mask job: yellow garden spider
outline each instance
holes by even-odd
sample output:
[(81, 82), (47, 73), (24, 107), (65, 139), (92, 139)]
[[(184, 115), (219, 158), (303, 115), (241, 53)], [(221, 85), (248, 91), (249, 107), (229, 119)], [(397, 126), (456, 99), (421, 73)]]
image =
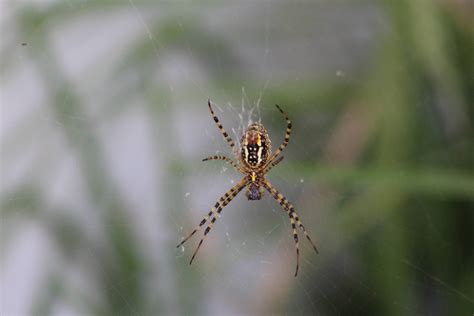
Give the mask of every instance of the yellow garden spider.
[(214, 160), (224, 160), (245, 175), (243, 179), (221, 197), (207, 215), (202, 220), (198, 226), (177, 246), (178, 248), (182, 245), (192, 236), (211, 218), (210, 222), (205, 230), (204, 234), (192, 256), (190, 263), (192, 263), (205, 238), (223, 209), (245, 187), (247, 186), (246, 195), (249, 200), (261, 200), (265, 189), (274, 197), (288, 214), (292, 226), (297, 258), (295, 276), (296, 278), (299, 267), (299, 244), (296, 224), (298, 225), (317, 253), (318, 251), (299, 218), (294, 207), (264, 176), (285, 157), (279, 155), (289, 142), (292, 124), (287, 115), (277, 104), (277, 109), (284, 115), (287, 122), (286, 134), (283, 142), (278, 148), (272, 156), (271, 151), (271, 142), (265, 127), (259, 123), (252, 123), (247, 129), (241, 139), (239, 154), (234, 142), (225, 130), (219, 121), (212, 108), (210, 100), (208, 100), (209, 109), (216, 124), (223, 136), (230, 146), (237, 160), (236, 161), (224, 156), (213, 156), (203, 159), (203, 161)]

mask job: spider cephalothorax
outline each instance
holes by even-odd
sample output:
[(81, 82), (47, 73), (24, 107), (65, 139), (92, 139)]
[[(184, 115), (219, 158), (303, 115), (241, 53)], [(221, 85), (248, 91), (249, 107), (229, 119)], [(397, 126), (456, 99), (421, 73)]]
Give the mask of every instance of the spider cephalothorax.
[(213, 156), (202, 160), (223, 160), (230, 164), (245, 175), (242, 180), (221, 197), (207, 215), (200, 223), (178, 246), (179, 247), (187, 241), (192, 236), (209, 220), (210, 221), (191, 259), (190, 264), (192, 263), (204, 239), (207, 235), (223, 209), (244, 187), (247, 187), (246, 195), (249, 200), (260, 200), (266, 189), (278, 202), (288, 214), (293, 231), (293, 236), (296, 248), (297, 260), (295, 276), (297, 275), (299, 266), (299, 241), (296, 226), (297, 224), (317, 253), (318, 252), (316, 247), (307, 233), (293, 206), (264, 176), (276, 165), (283, 160), (283, 156), (279, 156), (289, 141), (292, 126), (287, 114), (277, 105), (278, 110), (284, 115), (287, 122), (287, 127), (285, 137), (283, 142), (272, 155), (271, 151), (271, 142), (265, 127), (259, 123), (254, 123), (249, 126), (242, 137), (240, 153), (237, 152), (234, 141), (232, 139), (224, 129), (212, 108), (210, 100), (208, 102), (209, 109), (218, 128), (232, 149), (237, 161), (224, 156)]
[(260, 185), (253, 183), (252, 183), (247, 186), (247, 188), (246, 195), (249, 201), (250, 200), (260, 200), (262, 197), (264, 193), (264, 189)]
[(258, 172), (252, 172), (248, 178), (247, 182), (248, 182), (247, 186), (246, 197), (250, 200), (260, 200), (264, 194), (264, 190), (263, 183), (262, 184), (263, 177), (262, 175), (257, 173)]

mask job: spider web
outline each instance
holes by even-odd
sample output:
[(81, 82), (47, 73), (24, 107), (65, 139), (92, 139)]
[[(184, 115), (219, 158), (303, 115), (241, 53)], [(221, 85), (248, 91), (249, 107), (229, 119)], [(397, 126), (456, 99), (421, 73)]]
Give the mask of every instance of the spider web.
[[(177, 4), (130, 0), (117, 3), (80, 1), (16, 4), (4, 13), (2, 30), (11, 29), (2, 47), (2, 153), (2, 276), (2, 314), (217, 314), (308, 314), (315, 315), (370, 314), (390, 310), (397, 314), (448, 314), (451, 310), (472, 311), (474, 298), (468, 285), (461, 289), (451, 274), (433, 269), (422, 255), (402, 250), (403, 236), (415, 236), (413, 243), (436, 244), (447, 254), (466, 252), (440, 220), (441, 206), (422, 197), (411, 198), (407, 210), (418, 210), (411, 223), (400, 219), (385, 204), (364, 205), (373, 212), (363, 213), (352, 207), (371, 187), (365, 184), (341, 188), (328, 183), (314, 175), (318, 165), (330, 166), (337, 161), (329, 146), (340, 114), (302, 95), (320, 84), (360, 88), (379, 35), (388, 29), (384, 12), (376, 3), (316, 2), (272, 2), (211, 5)], [(294, 122), (290, 144), (284, 151), (285, 160), (271, 171), (267, 178), (291, 201), (320, 251), (317, 256), (300, 232), (300, 268), (298, 278), (292, 277), (297, 259), (288, 215), (267, 192), (261, 201), (248, 201), (242, 191), (221, 213), (192, 265), (187, 265), (204, 229), (178, 249), (174, 246), (192, 230), (220, 197), (240, 180), (241, 174), (221, 161), (200, 162), (202, 158), (217, 154), (233, 156), (209, 114), (206, 103), (210, 97), (217, 115), (236, 143), (250, 122), (262, 122), (268, 130), (275, 149), (283, 139), (287, 123), (273, 105), (278, 102)], [(473, 273), (461, 256), (450, 261), (451, 273)], [(335, 107), (348, 100), (332, 96), (319, 98)], [(402, 294), (393, 291), (392, 283), (401, 283)], [(336, 95), (348, 93), (342, 87)], [(350, 218), (350, 226), (340, 224)]]

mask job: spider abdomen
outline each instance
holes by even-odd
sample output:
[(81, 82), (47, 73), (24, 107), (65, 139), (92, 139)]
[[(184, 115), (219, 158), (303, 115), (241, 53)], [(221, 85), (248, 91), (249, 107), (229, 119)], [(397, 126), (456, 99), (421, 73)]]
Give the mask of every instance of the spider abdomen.
[(267, 132), (263, 125), (259, 123), (252, 123), (248, 128), (242, 138), (241, 143), (241, 159), (248, 167), (256, 169), (266, 164), (271, 150), (271, 143)]

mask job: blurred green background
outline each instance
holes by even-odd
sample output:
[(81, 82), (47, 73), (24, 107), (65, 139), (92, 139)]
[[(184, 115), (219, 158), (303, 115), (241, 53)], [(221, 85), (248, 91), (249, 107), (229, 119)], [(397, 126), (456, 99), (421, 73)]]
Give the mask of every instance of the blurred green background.
[[(474, 7), (471, 1), (454, 0), (346, 1), (205, 1), (199, 4), (183, 1), (1, 1), (2, 23), (1, 60), (1, 315), (191, 315), (195, 314), (328, 315), (471, 315), (474, 311), (474, 141)], [(194, 228), (222, 194), (240, 179), (238, 173), (219, 162), (200, 162), (206, 156), (231, 153), (208, 114), (207, 98), (215, 102), (217, 114), (235, 139), (250, 120), (260, 120), (268, 127), (275, 149), (284, 137), (285, 121), (274, 107), (276, 102), (288, 112), (295, 128), (283, 162), (267, 176), (293, 203), (308, 230), (317, 243), (321, 254), (316, 255), (302, 237), (300, 275), (294, 279), (294, 246), (287, 216), (268, 195), (260, 202), (248, 202), (242, 193), (223, 212), (191, 267), (188, 263), (200, 234), (178, 250), (175, 245)]]

